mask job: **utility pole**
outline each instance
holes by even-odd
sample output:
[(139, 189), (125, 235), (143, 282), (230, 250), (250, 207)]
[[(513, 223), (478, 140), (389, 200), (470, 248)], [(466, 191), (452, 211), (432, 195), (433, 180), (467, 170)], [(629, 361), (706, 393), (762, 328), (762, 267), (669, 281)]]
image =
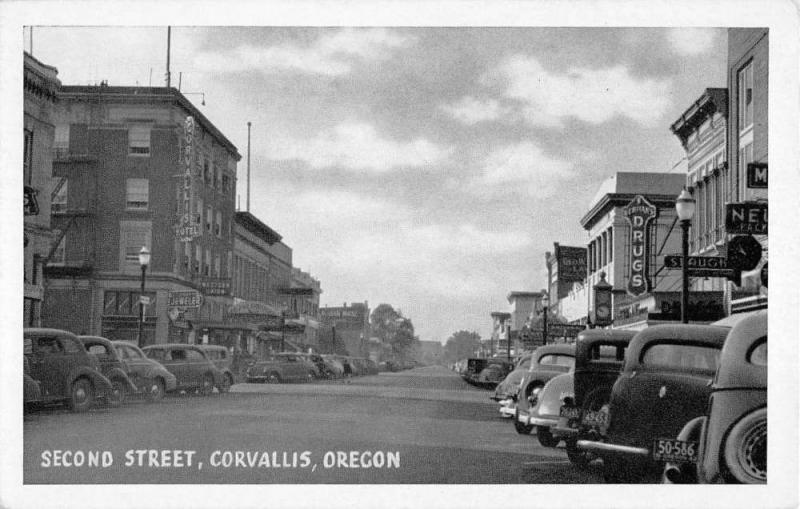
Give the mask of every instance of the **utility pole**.
[(170, 61), (171, 39), (171, 26), (168, 26), (167, 37), (167, 47), (166, 70), (166, 87), (170, 88), (171, 84)]

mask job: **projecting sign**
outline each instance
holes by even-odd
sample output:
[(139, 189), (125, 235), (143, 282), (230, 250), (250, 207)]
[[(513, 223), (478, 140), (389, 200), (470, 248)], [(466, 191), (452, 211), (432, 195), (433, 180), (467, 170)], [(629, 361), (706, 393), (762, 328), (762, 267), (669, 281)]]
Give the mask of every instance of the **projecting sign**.
[(555, 253), (558, 269), (558, 276), (559, 280), (569, 282), (581, 282), (586, 278), (587, 272), (587, 249), (579, 247), (563, 246), (555, 244)]
[(627, 288), (628, 295), (637, 296), (641, 295), (650, 291), (650, 281), (648, 275), (648, 266), (649, 222), (656, 216), (657, 208), (651, 204), (641, 195), (637, 195), (624, 209), (623, 213), (630, 223), (631, 237), (630, 235), (631, 255), (630, 271)]
[(744, 202), (742, 203), (732, 203), (726, 204), (726, 216), (725, 225), (726, 233), (731, 234), (768, 234), (768, 207), (767, 203), (759, 202)]
[(181, 242), (188, 242), (197, 237), (202, 236), (202, 229), (200, 228), (199, 221), (193, 221), (191, 216), (192, 188), (192, 172), (194, 160), (195, 130), (195, 119), (191, 116), (187, 116), (183, 127), (184, 135), (182, 139), (181, 164), (183, 171), (181, 177), (180, 191), (182, 195), (183, 203), (183, 211), (176, 227), (176, 237)]
[[(724, 257), (712, 256), (689, 256), (687, 259), (688, 271), (690, 276), (711, 277), (727, 277), (731, 272), (729, 268), (728, 259)], [(682, 257), (679, 255), (668, 255), (664, 257), (664, 269), (682, 269)]]
[(747, 188), (766, 189), (768, 186), (768, 163), (747, 163)]
[(170, 292), (168, 302), (169, 307), (174, 307), (189, 308), (200, 307), (203, 303), (203, 295), (196, 291), (181, 291), (177, 292)]

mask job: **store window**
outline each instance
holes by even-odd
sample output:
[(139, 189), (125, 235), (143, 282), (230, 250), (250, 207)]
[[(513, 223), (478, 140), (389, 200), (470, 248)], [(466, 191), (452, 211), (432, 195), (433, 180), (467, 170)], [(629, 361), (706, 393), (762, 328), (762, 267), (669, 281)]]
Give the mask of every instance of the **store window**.
[(139, 156), (150, 156), (151, 127), (142, 125), (134, 125), (129, 127), (128, 134), (129, 154)]
[(133, 179), (126, 179), (126, 209), (131, 210), (147, 210), (149, 205), (149, 183), (148, 179), (131, 178)]
[[(140, 291), (116, 290), (108, 290), (104, 291), (103, 316), (138, 316), (139, 312), (139, 301)], [(145, 296), (149, 297), (151, 305), (145, 306), (145, 316), (156, 316), (156, 299), (157, 295), (156, 292), (144, 292)]]

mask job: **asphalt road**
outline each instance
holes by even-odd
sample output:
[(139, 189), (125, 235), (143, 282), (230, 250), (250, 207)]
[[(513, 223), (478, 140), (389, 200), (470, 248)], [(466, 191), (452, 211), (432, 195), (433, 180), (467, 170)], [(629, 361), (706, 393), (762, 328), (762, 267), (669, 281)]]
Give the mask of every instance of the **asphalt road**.
[(235, 483), (239, 484), (264, 483), (399, 484), (599, 483), (603, 480), (598, 466), (580, 470), (569, 463), (563, 448), (551, 449), (541, 447), (535, 437), (518, 435), (510, 422), (499, 417), (496, 404), (488, 399), (490, 392), (470, 386), (444, 367), (430, 367), (401, 372), (354, 378), (346, 382), (334, 381), (278, 385), (236, 384), (230, 394), (208, 396), (170, 396), (155, 405), (134, 400), (117, 409), (98, 408), (84, 414), (72, 414), (61, 408), (44, 409), (24, 417), (24, 483), (32, 484), (113, 483)]

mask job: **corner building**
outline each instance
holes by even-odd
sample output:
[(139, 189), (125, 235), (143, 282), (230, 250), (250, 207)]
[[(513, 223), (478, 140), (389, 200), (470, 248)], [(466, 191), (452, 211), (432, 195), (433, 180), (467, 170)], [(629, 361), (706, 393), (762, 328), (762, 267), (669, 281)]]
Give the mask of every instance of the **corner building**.
[[(224, 313), (232, 301), (229, 288), (232, 271), (233, 230), (237, 163), (241, 158), (235, 146), (176, 89), (160, 87), (110, 87), (104, 83), (99, 86), (62, 86), (55, 125), (53, 174), (56, 182), (51, 211), (52, 226), (57, 232), (55, 253), (46, 267), (48, 301), (43, 310), (43, 324), (79, 333), (100, 334), (110, 339), (137, 340), (141, 270), (137, 256), (143, 245), (151, 251), (151, 261), (146, 273), (145, 294), (151, 303), (146, 306), (141, 344), (168, 342), (201, 342), (195, 322), (222, 323)], [(205, 294), (201, 308), (187, 308), (174, 315), (168, 305), (171, 292), (198, 291)], [(185, 242), (176, 234), (183, 216), (195, 228), (191, 240)], [(185, 131), (187, 116), (195, 120), (191, 142), (186, 141)], [(190, 159), (181, 157), (189, 143)], [(183, 207), (188, 196), (190, 208), (188, 215)], [(189, 172), (188, 189), (183, 177)]]

